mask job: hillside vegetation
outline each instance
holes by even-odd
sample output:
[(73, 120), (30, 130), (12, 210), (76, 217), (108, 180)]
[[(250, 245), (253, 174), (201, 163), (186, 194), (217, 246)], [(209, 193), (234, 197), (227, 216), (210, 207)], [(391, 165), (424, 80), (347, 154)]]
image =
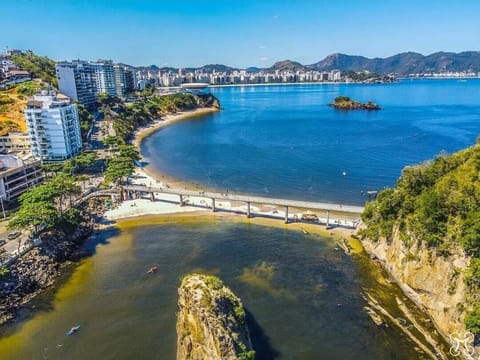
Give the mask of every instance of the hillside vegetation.
[(468, 289), (466, 303), (469, 311), (465, 319), (466, 327), (476, 334), (480, 335), (480, 144), (449, 156), (440, 155), (435, 159), (419, 165), (406, 167), (393, 189), (389, 188), (380, 192), (376, 200), (366, 205), (362, 218), (366, 226), (360, 233), (372, 240), (386, 239), (390, 242), (396, 230), (407, 248), (420, 245), (445, 258), (460, 252), (471, 258), (468, 270), (462, 274)]
[(105, 94), (99, 95), (99, 101), (107, 121), (112, 121), (113, 127), (118, 137), (125, 141), (127, 141), (131, 135), (138, 127), (143, 126), (156, 118), (181, 111), (191, 110), (200, 107), (213, 107), (218, 106), (218, 101), (213, 95), (196, 95), (179, 93), (177, 94), (171, 94), (163, 96), (147, 96), (128, 105), (124, 105), (118, 98), (109, 96)]
[(28, 51), (21, 54), (17, 54), (12, 56), (12, 61), (23, 70), (27, 71), (31, 74), (33, 78), (39, 78), (57, 88), (58, 86), (55, 69), (55, 61), (47, 57), (37, 55), (32, 52)]

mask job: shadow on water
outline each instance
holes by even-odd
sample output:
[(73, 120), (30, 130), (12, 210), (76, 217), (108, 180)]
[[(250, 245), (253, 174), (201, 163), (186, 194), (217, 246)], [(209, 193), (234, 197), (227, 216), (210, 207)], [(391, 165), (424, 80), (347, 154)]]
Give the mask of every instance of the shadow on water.
[[(85, 256), (91, 256), (95, 255), (98, 245), (107, 245), (111, 242), (108, 240), (115, 237), (120, 234), (120, 230), (115, 227), (109, 227), (109, 228), (95, 232), (90, 238), (86, 240), (79, 250), (85, 254)], [(111, 224), (111, 222), (105, 222), (102, 224)]]
[(272, 360), (280, 358), (280, 352), (271, 346), (269, 337), (267, 335), (258, 323), (251, 312), (247, 309), (245, 309), (246, 313), (246, 319), (247, 325), (249, 330), (253, 348), (256, 352), (255, 359), (262, 360)]

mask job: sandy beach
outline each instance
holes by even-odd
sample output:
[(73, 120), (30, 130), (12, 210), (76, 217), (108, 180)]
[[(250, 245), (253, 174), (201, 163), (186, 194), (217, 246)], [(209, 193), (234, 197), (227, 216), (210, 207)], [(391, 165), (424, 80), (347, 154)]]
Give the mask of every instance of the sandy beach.
[[(227, 217), (233, 221), (246, 221), (263, 225), (285, 227), (300, 230), (306, 233), (314, 233), (329, 236), (341, 235), (343, 237), (349, 237), (354, 230), (345, 228), (354, 224), (355, 218), (351, 216), (336, 216), (329, 219), (330, 224), (337, 223), (338, 227), (328, 230), (323, 226), (316, 224), (296, 223), (294, 219), (301, 219), (302, 211), (292, 209), (289, 213), (290, 224), (284, 224), (285, 213), (283, 209), (272, 206), (262, 205), (251, 206), (251, 212), (255, 215), (248, 219), (245, 214), (247, 210), (247, 204), (226, 201), (216, 202), (217, 211), (213, 213), (211, 209), (211, 199), (200, 196), (192, 196), (185, 198), (185, 206), (179, 206), (179, 196), (162, 193), (155, 193), (155, 202), (147, 198), (140, 198), (124, 201), (116, 207), (106, 212), (104, 216), (107, 220), (114, 221), (139, 217), (148, 218), (161, 216), (206, 216)], [(171, 177), (147, 166), (142, 168), (137, 167), (134, 174), (129, 178), (130, 183), (158, 188), (208, 190), (198, 185), (182, 181)], [(152, 124), (136, 131), (133, 143), (139, 151), (142, 140), (149, 135), (161, 128), (183, 120), (194, 118), (217, 112), (217, 108), (202, 108), (192, 111), (179, 113), (155, 120)], [(326, 223), (326, 217), (319, 216), (320, 222)]]

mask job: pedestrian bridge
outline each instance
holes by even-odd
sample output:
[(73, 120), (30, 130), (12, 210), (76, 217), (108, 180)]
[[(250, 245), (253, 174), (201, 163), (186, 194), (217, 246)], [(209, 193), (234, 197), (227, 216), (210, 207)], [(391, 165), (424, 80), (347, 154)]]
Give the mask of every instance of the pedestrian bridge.
[(140, 193), (145, 194), (149, 194), (152, 200), (155, 200), (155, 194), (158, 193), (170, 194), (179, 196), (179, 202), (180, 206), (185, 205), (185, 197), (189, 196), (200, 197), (211, 199), (212, 206), (212, 211), (216, 211), (216, 201), (233, 201), (247, 203), (247, 209), (246, 213), (247, 217), (251, 216), (250, 204), (273, 205), (285, 208), (285, 223), (288, 223), (288, 212), (289, 208), (326, 211), (327, 215), (327, 226), (330, 212), (335, 212), (356, 215), (360, 215), (365, 208), (358, 206), (316, 202), (311, 202), (285, 199), (262, 197), (258, 196), (223, 193), (205, 191), (178, 189), (173, 189), (161, 187), (150, 187), (139, 185), (123, 185), (121, 193), (122, 199), (131, 199), (133, 194)]

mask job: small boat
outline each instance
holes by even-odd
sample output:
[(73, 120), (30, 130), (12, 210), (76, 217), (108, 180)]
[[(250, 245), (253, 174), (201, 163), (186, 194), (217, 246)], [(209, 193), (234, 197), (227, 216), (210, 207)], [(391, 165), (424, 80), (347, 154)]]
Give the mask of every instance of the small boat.
[(347, 174), (344, 170), (342, 173), (342, 176), (346, 176)]
[(301, 228), (301, 231), (305, 234), (309, 234), (308, 231), (303, 228)]
[(151, 274), (157, 271), (158, 270), (158, 266), (154, 266), (150, 268), (147, 272), (147, 274)]
[(77, 332), (80, 328), (80, 325), (75, 325), (77, 326), (73, 326), (67, 333), (68, 336), (72, 335)]

